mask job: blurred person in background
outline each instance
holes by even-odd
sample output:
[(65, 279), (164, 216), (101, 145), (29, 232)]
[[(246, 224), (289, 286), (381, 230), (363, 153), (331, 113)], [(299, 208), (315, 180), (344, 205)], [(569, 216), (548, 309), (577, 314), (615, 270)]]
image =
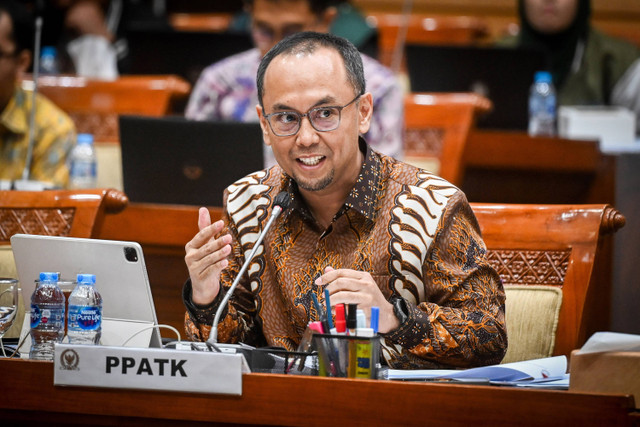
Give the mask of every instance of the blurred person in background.
[[(0, 179), (12, 181), (21, 179), (25, 167), (29, 141), (29, 129), (34, 100), (32, 91), (24, 89), (21, 84), (23, 75), (28, 69), (32, 60), (32, 50), (34, 43), (34, 21), (32, 16), (24, 5), (10, 0), (2, 0), (0, 6)], [(68, 182), (67, 156), (74, 145), (76, 137), (74, 124), (68, 116), (44, 96), (39, 94), (35, 99), (34, 143), (32, 161), (30, 169), (30, 179), (44, 182), (56, 187), (65, 187)]]
[[(328, 32), (337, 12), (333, 0), (244, 0), (251, 17), (251, 34), (256, 48), (237, 54), (216, 63), (206, 68), (201, 75), (192, 92), (186, 111), (186, 118), (198, 120), (258, 122), (256, 107), (258, 103), (257, 90), (255, 78), (260, 60), (267, 51), (288, 35), (302, 31)], [(367, 86), (373, 95), (374, 103), (374, 115), (370, 129), (365, 136), (373, 149), (401, 160), (403, 152), (402, 132), (403, 128), (403, 91), (393, 72), (365, 54), (362, 55)], [(265, 168), (276, 164), (271, 148), (264, 145)]]
[(593, 27), (590, 22), (591, 12), (591, 0), (518, 0), (518, 10), (521, 28), (519, 34), (501, 41), (501, 44), (537, 48), (546, 53), (554, 84), (558, 92), (558, 105), (614, 105), (626, 107), (636, 113), (636, 120), (640, 119), (640, 48), (622, 40), (604, 34)]

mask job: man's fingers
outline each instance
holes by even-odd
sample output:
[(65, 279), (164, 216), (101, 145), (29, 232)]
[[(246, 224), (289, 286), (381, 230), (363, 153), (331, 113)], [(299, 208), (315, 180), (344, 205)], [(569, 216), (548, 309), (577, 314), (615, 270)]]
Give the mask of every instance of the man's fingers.
[(211, 218), (208, 209), (201, 207), (199, 210), (198, 224), (199, 230), (201, 230), (210, 225), (211, 225)]

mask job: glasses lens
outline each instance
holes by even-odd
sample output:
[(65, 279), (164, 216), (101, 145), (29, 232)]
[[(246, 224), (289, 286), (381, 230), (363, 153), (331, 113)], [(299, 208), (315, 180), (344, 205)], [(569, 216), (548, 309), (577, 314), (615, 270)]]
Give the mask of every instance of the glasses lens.
[(329, 107), (331, 108), (319, 108), (312, 110), (309, 114), (309, 118), (312, 123), (317, 130), (322, 131), (329, 131), (334, 129), (338, 127), (340, 120), (340, 108)]
[(293, 133), (297, 132), (298, 127), (300, 122), (300, 117), (294, 113), (288, 112), (284, 112), (275, 114), (270, 117), (270, 122), (273, 129), (276, 134), (283, 135), (289, 135)]

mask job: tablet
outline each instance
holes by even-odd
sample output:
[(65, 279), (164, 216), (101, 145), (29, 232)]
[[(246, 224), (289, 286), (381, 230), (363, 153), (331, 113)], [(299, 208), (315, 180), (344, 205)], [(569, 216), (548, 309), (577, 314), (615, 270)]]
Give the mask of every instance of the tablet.
[(60, 273), (61, 280), (74, 281), (79, 273), (96, 274), (96, 287), (103, 299), (103, 322), (101, 344), (115, 346), (154, 347), (161, 347), (160, 335), (157, 329), (150, 326), (157, 325), (157, 318), (141, 246), (135, 242), (48, 236), (17, 234), (11, 237), (11, 244), (22, 291), (26, 315), (22, 330), (21, 336), (26, 336), (29, 332), (30, 299), (36, 285), (40, 272), (51, 271)]

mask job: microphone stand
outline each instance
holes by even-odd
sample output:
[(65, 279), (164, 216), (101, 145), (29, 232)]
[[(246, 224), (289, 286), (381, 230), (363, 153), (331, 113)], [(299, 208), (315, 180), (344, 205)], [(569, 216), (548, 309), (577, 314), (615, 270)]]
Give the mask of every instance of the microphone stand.
[(30, 180), (30, 171), (33, 159), (33, 151), (35, 143), (35, 128), (36, 100), (38, 89), (39, 63), (40, 61), (40, 46), (42, 26), (42, 17), (38, 16), (35, 22), (35, 32), (34, 63), (32, 76), (33, 80), (32, 102), (29, 121), (29, 131), (27, 151), (25, 159), (25, 166), (22, 173), (22, 178), (12, 183), (12, 188), (17, 190), (34, 191), (40, 191), (54, 187), (50, 184), (34, 180)]
[(275, 199), (271, 215), (268, 221), (253, 247), (228, 291), (217, 309), (207, 343), (213, 346), (217, 351), (221, 350), (216, 346), (217, 342), (217, 328), (221, 315), (229, 300), (256, 253), (270, 227), (283, 210), (288, 208), (290, 201), (288, 194), (284, 191), (278, 194)]

